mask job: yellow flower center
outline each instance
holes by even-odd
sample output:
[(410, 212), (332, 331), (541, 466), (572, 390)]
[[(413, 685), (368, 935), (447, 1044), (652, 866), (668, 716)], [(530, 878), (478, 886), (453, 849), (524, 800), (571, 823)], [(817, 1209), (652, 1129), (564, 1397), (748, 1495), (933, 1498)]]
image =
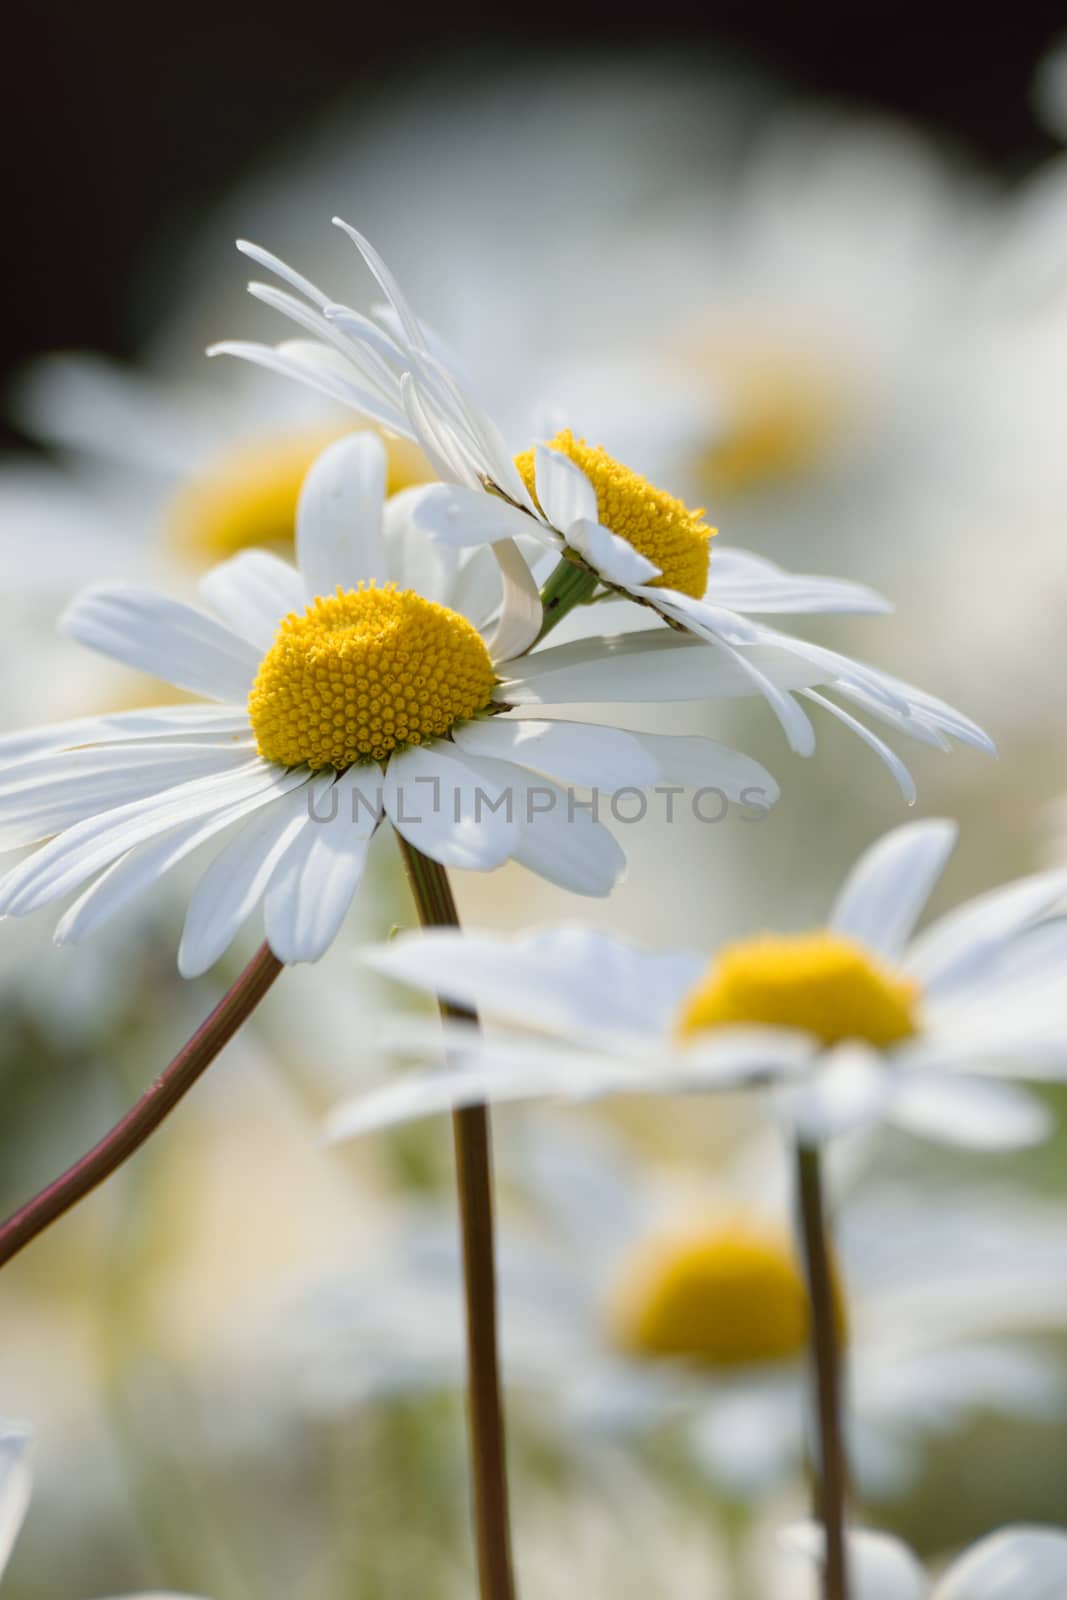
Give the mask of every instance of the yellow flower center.
[[(173, 542), (182, 554), (199, 564), (219, 562), (247, 548), (262, 547), (292, 551), (297, 503), (304, 479), (321, 450), (343, 434), (341, 430), (305, 430), (294, 434), (266, 439), (232, 452), (179, 491), (171, 507), (170, 523)], [(387, 493), (429, 480), (429, 468), (415, 446), (407, 441), (382, 436), (387, 450)]]
[[(643, 1241), (624, 1264), (609, 1311), (616, 1340), (631, 1355), (649, 1358), (679, 1358), (712, 1368), (787, 1360), (800, 1354), (807, 1344), (810, 1324), (808, 1296), (798, 1263), (786, 1235), (768, 1224), (744, 1219), (688, 1228), (682, 1233)], [(834, 1306), (839, 1335), (844, 1340), (847, 1324), (844, 1296), (834, 1272)]]
[(917, 1032), (918, 985), (882, 965), (857, 942), (825, 929), (803, 934), (756, 937), (725, 947), (683, 1002), (675, 1030), (685, 1040), (709, 1029), (732, 1024), (783, 1026), (812, 1033), (828, 1045), (847, 1039), (863, 1040), (877, 1047), (886, 1047)]
[[(613, 459), (602, 447), (590, 446), (565, 429), (549, 442), (551, 448), (565, 455), (583, 471), (596, 491), (599, 521), (617, 536), (628, 542), (659, 569), (660, 575), (652, 584), (673, 589), (696, 598), (702, 598), (707, 588), (711, 539), (717, 531), (706, 524), (703, 510), (691, 511), (685, 504)], [(516, 467), (532, 495), (535, 491), (535, 457), (532, 449), (516, 457)]]
[(496, 677), (483, 639), (466, 618), (415, 593), (373, 585), (314, 600), (303, 615), (289, 614), (261, 665), (249, 697), (249, 712), (259, 751), (267, 759), (289, 766), (332, 767), (342, 770), (360, 761), (386, 759), (398, 746), (422, 744), (446, 734), (458, 722), (488, 707)]

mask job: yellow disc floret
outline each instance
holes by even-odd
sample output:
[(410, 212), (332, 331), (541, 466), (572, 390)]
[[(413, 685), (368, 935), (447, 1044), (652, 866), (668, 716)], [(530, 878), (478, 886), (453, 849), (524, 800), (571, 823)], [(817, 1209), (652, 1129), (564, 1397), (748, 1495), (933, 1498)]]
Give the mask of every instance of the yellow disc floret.
[(708, 1029), (734, 1024), (781, 1026), (812, 1033), (828, 1045), (850, 1039), (863, 1040), (881, 1049), (917, 1032), (918, 985), (883, 965), (858, 942), (825, 929), (804, 934), (754, 937), (728, 946), (714, 959), (706, 975), (687, 995), (677, 1022), (678, 1036), (689, 1039)]
[[(170, 519), (173, 541), (184, 555), (198, 562), (217, 562), (247, 548), (261, 547), (290, 550), (294, 541), (296, 510), (302, 483), (318, 455), (343, 433), (318, 429), (265, 438), (222, 457), (179, 492), (172, 505)], [(386, 438), (388, 494), (429, 479), (429, 468), (416, 447), (403, 440)]]
[[(685, 504), (613, 459), (602, 447), (590, 446), (565, 429), (549, 442), (551, 448), (565, 455), (583, 471), (596, 491), (599, 521), (656, 565), (661, 575), (652, 584), (677, 590), (695, 598), (703, 598), (707, 587), (710, 557), (710, 541), (716, 531), (705, 523), (703, 510), (691, 511)], [(534, 451), (530, 450), (516, 458), (516, 465), (531, 494), (535, 492)]]
[(456, 723), (488, 707), (495, 680), (491, 658), (481, 637), (465, 617), (409, 590), (371, 585), (315, 600), (302, 615), (292, 614), (283, 621), (275, 642), (262, 661), (249, 698), (249, 712), (259, 751), (265, 758), (287, 766), (334, 767), (341, 771), (362, 760), (382, 761), (401, 745), (419, 745), (446, 734)]
[[(632, 1355), (650, 1358), (678, 1358), (714, 1368), (786, 1360), (802, 1353), (809, 1336), (809, 1305), (806, 1287), (786, 1234), (762, 1221), (742, 1219), (691, 1227), (682, 1233), (645, 1240), (623, 1266), (609, 1311), (617, 1342)], [(834, 1299), (839, 1336), (845, 1332), (844, 1301), (835, 1276)]]

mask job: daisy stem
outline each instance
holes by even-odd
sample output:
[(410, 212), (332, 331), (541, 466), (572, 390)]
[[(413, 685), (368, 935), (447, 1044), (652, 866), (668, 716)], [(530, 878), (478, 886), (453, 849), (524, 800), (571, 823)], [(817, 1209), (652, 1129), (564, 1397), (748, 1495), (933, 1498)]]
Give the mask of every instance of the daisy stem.
[(265, 943), (202, 1025), (127, 1114), (105, 1136), (66, 1171), (0, 1224), (0, 1268), (7, 1263), (36, 1237), (101, 1184), (145, 1143), (210, 1065), (263, 998), (283, 968)]
[(541, 600), (543, 612), (543, 623), (536, 642), (543, 640), (552, 630), (575, 606), (586, 603), (591, 599), (598, 584), (597, 576), (586, 568), (578, 565), (567, 557), (563, 557), (554, 569), (541, 590)]
[[(481, 1600), (514, 1600), (515, 1590), (511, 1556), (505, 1440), (497, 1336), (491, 1141), (487, 1108), (479, 1104), (453, 1112), (457, 1191), (462, 1241), (467, 1337), (467, 1387), (472, 1466), (473, 1512)], [(443, 866), (428, 858), (396, 834), (423, 927), (459, 927), (459, 921), (447, 874)], [(472, 1012), (440, 1002), (441, 1016), (475, 1020)]]
[(811, 1353), (816, 1389), (818, 1430), (817, 1511), (825, 1532), (824, 1594), (827, 1600), (848, 1600), (849, 1591), (845, 1535), (847, 1480), (841, 1409), (840, 1354), (819, 1147), (798, 1142), (796, 1149), (796, 1171), (801, 1237), (811, 1308)]

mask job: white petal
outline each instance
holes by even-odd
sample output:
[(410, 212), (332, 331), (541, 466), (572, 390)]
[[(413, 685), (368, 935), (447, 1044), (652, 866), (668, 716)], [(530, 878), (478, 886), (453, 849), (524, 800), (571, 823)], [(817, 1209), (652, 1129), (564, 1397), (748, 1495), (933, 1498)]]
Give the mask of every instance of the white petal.
[(230, 772), (192, 780), (144, 800), (138, 800), (83, 820), (47, 843), (0, 881), (0, 915), (26, 915), (74, 890), (121, 855), (170, 828), (200, 816), (205, 817), (225, 809), (229, 804), (272, 784), (279, 769), (257, 758)]
[(804, 698), (818, 705), (847, 727), (874, 751), (888, 768), (895, 779), (906, 804), (913, 805), (917, 798), (917, 788), (910, 772), (904, 763), (888, 745), (861, 722), (821, 693), (809, 689), (799, 691)]
[(956, 1562), (935, 1589), (932, 1600), (1060, 1600), (1067, 1591), (1067, 1535), (1061, 1529), (1021, 1525), (1003, 1529), (978, 1543)]
[(538, 584), (524, 556), (518, 546), (510, 542), (499, 542), (492, 547), (502, 580), (502, 601), (498, 623), (486, 645), (495, 665), (523, 654), (539, 636), (544, 620), (543, 610)]
[(561, 452), (539, 443), (535, 448), (535, 483), (537, 499), (548, 520), (556, 530), (566, 533), (573, 523), (580, 521), (598, 522), (598, 505), (596, 491), (586, 474), (573, 462)]
[(297, 770), (279, 770), (268, 787), (206, 818), (196, 817), (120, 857), (72, 904), (58, 924), (55, 935), (56, 944), (76, 943), (99, 929), (143, 893), (150, 889), (178, 863), (218, 833), (307, 781), (307, 773)]
[(338, 352), (325, 345), (305, 340), (289, 340), (276, 347), (248, 341), (221, 341), (207, 349), (208, 356), (230, 355), (310, 387), (378, 422), (403, 437), (414, 438), (413, 430), (404, 411), (389, 403), (379, 394), (365, 385), (354, 381), (355, 369), (346, 364)]
[(782, 1091), (779, 1100), (779, 1109), (802, 1143), (814, 1146), (870, 1126), (893, 1103), (890, 1074), (881, 1057), (864, 1045), (843, 1043), (829, 1052), (807, 1079)]
[(756, 647), (746, 652), (747, 667), (698, 639), (670, 633), (666, 630), (583, 639), (537, 651), (513, 665), (495, 698), (509, 704), (565, 704), (569, 703), (664, 702), (752, 696), (764, 692), (748, 668), (769, 673), (781, 687), (800, 688), (820, 680), (817, 669), (773, 649)]
[(698, 956), (652, 953), (591, 929), (566, 926), (508, 937), (437, 930), (403, 935), (363, 953), (367, 963), (383, 974), (458, 1004), (505, 1017), (539, 1030), (594, 1032), (632, 1031), (639, 1036), (658, 1036), (706, 965)]
[(52, 753), (15, 765), (0, 786), (0, 850), (10, 850), (41, 841), (98, 814), (153, 796), (195, 779), (219, 775), (244, 767), (255, 754), (252, 743), (199, 745), (164, 741), (151, 744), (120, 744)]
[(525, 720), (496, 717), (467, 723), (454, 729), (453, 738), (458, 747), (474, 754), (508, 760), (583, 788), (611, 790), (623, 785), (645, 787), (654, 783), (661, 774), (657, 759), (639, 737), (618, 729), (580, 723)]
[(307, 595), (301, 575), (295, 567), (267, 551), (246, 550), (214, 568), (199, 581), (201, 597), (223, 620), (227, 626), (262, 652), (269, 650), (275, 640), (280, 623), (290, 613), (303, 610), (307, 603)]
[(89, 588), (74, 602), (61, 620), (61, 630), (86, 646), (173, 685), (214, 700), (244, 705), (260, 664), (260, 651), (205, 613), (150, 590), (129, 586)]
[(1054, 1119), (1045, 1104), (1029, 1092), (1013, 1084), (946, 1073), (910, 1072), (900, 1075), (887, 1114), (893, 1122), (910, 1133), (925, 1139), (969, 1149), (990, 1150), (1026, 1149), (1046, 1139), (1054, 1129)]
[(465, 756), (441, 740), (429, 746), (405, 750), (390, 760), (383, 785), (384, 806), (392, 824), (416, 849), (442, 864), (484, 871), (499, 866), (514, 853), (520, 838), (516, 815), (516, 787), (509, 779), (518, 769), (493, 769), (476, 757)]
[(1067, 892), (1067, 874), (1059, 872), (1033, 875), (975, 898), (933, 923), (914, 944), (909, 954), (909, 966), (931, 992), (941, 993), (965, 983), (1027, 927), (1047, 914)]
[(899, 959), (956, 842), (959, 830), (954, 822), (931, 818), (902, 826), (883, 836), (860, 857), (837, 896), (829, 921), (835, 930), (861, 942), (890, 961)]
[(229, 946), (261, 898), (287, 848), (301, 830), (309, 826), (312, 812), (319, 809), (320, 797), (333, 779), (318, 777), (277, 800), (230, 839), (203, 874), (194, 891), (187, 911), (178, 958), (179, 971), (186, 977), (196, 977), (207, 971)]
[(779, 799), (779, 787), (770, 772), (751, 757), (703, 736), (636, 734), (633, 734), (660, 764), (660, 780), (698, 790), (713, 789), (723, 792), (729, 800), (752, 807), (756, 812), (765, 811)]
[(707, 598), (731, 610), (756, 613), (816, 614), (829, 613), (874, 614), (892, 611), (891, 604), (868, 586), (848, 580), (788, 572), (771, 562), (742, 551), (722, 547), (716, 540), (709, 572)]
[(304, 481), (298, 502), (296, 544), (298, 562), (309, 597), (333, 596), (339, 587), (343, 591), (356, 589), (362, 581), (384, 584), (387, 578), (385, 545), (382, 534), (382, 512), (385, 496), (386, 456), (381, 439), (374, 433), (364, 431), (334, 442), (318, 457)]
[(32, 1475), (29, 1456), (30, 1436), (26, 1430), (8, 1427), (0, 1433), (0, 1576), (6, 1568), (29, 1504), (32, 1490)]
[(6, 767), (50, 751), (125, 741), (156, 739), (174, 739), (195, 742), (230, 734), (247, 735), (252, 733), (246, 710), (202, 705), (179, 705), (82, 718), (17, 732), (0, 737), (0, 761)]
[(318, 961), (336, 938), (362, 877), (367, 852), (381, 812), (376, 787), (367, 786), (367, 768), (351, 768), (327, 791), (315, 803), (322, 808), (292, 842), (272, 878), (264, 898), (266, 938), (278, 959), (287, 964)]
[[(851, 1592), (855, 1600), (923, 1600), (928, 1592), (928, 1584), (920, 1564), (906, 1545), (895, 1537), (867, 1530), (854, 1530), (847, 1535), (847, 1556), (852, 1582)], [(809, 1523), (786, 1528), (780, 1536), (784, 1546), (820, 1564), (824, 1561), (825, 1535), (821, 1525)], [(968, 1593), (965, 1600), (978, 1600)]]
[(417, 528), (443, 543), (454, 546), (482, 545), (532, 535), (543, 538), (546, 543), (559, 543), (539, 520), (501, 498), (482, 489), (442, 482), (420, 489), (412, 504), (412, 518)]
[(581, 555), (591, 568), (608, 582), (626, 587), (643, 585), (659, 575), (660, 569), (627, 541), (596, 521), (586, 519), (570, 523), (566, 530), (566, 544)]
[(519, 863), (554, 884), (573, 893), (602, 898), (610, 894), (625, 872), (626, 858), (620, 845), (596, 814), (600, 807), (594, 795), (592, 812), (569, 790), (565, 790), (546, 777), (532, 779), (513, 766), (517, 813), (523, 826), (514, 856)]

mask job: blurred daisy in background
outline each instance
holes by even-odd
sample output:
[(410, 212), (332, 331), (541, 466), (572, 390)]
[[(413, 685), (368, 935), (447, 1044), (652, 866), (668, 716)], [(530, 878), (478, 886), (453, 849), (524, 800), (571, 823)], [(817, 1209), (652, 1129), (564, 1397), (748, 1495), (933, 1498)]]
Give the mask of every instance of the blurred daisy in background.
[[(506, 1211), (500, 1230), (500, 1291), (503, 1359), (516, 1416), (530, 1408), (590, 1464), (629, 1440), (676, 1450), (707, 1487), (709, 1510), (746, 1506), (750, 1514), (802, 1478), (810, 1447), (807, 1295), (791, 1232), (788, 1162), (779, 1140), (760, 1136), (739, 1147), (711, 1181), (637, 1160), (629, 1146), (601, 1129), (535, 1125), (517, 1132), (506, 1125), (507, 1171), (523, 1204)], [(1067, 1370), (1037, 1339), (1062, 1329), (1066, 1315), (1064, 1209), (1004, 1186), (960, 1190), (858, 1182), (866, 1157), (842, 1166), (847, 1194), (837, 1221), (836, 1306), (848, 1364), (850, 1451), (862, 1495), (895, 1500), (916, 1483), (929, 1442), (951, 1436), (976, 1414), (1052, 1422), (1067, 1409)], [(402, 1396), (429, 1396), (463, 1381), (462, 1313), (455, 1225), (441, 1209), (426, 1203), (396, 1211), (391, 1228), (330, 1281), (303, 1279), (300, 1293), (273, 1315), (280, 1379), (314, 1411), (334, 1415)]]
[[(853, 1530), (847, 1538), (852, 1591), (857, 1600), (1056, 1600), (1067, 1584), (1067, 1533), (1057, 1528), (1021, 1525), (1003, 1528), (981, 1540), (950, 1563), (937, 1579), (929, 1577), (912, 1551), (898, 1539), (872, 1530)], [(815, 1563), (822, 1562), (822, 1531), (809, 1524), (789, 1528), (781, 1535), (784, 1548)], [(779, 1574), (786, 1600), (800, 1600), (801, 1595), (814, 1595), (815, 1586), (801, 1588), (790, 1581), (788, 1570), (783, 1567)]]
[(562, 927), (504, 939), (440, 929), (410, 934), (364, 954), (376, 971), (502, 1024), (484, 1036), (466, 1022), (390, 1024), (386, 1044), (396, 1053), (449, 1051), (446, 1070), (412, 1074), (343, 1103), (330, 1116), (335, 1139), (479, 1100), (622, 1093), (671, 1094), (698, 1087), (705, 1061), (738, 1058), (774, 1077), (800, 1076), (780, 1105), (803, 1139), (817, 1141), (881, 1117), (923, 1137), (976, 1148), (1022, 1147), (1048, 1136), (1052, 1122), (1042, 1102), (1009, 1078), (1062, 1078), (1067, 1070), (1067, 1033), (1060, 994), (1067, 922), (1050, 914), (1067, 893), (1067, 875), (1054, 871), (995, 890), (946, 914), (912, 941), (913, 932), (957, 838), (955, 824), (929, 819), (895, 829), (867, 849), (841, 888), (825, 927), (795, 934), (762, 934), (727, 945), (707, 961), (691, 953), (652, 953), (588, 930)]

